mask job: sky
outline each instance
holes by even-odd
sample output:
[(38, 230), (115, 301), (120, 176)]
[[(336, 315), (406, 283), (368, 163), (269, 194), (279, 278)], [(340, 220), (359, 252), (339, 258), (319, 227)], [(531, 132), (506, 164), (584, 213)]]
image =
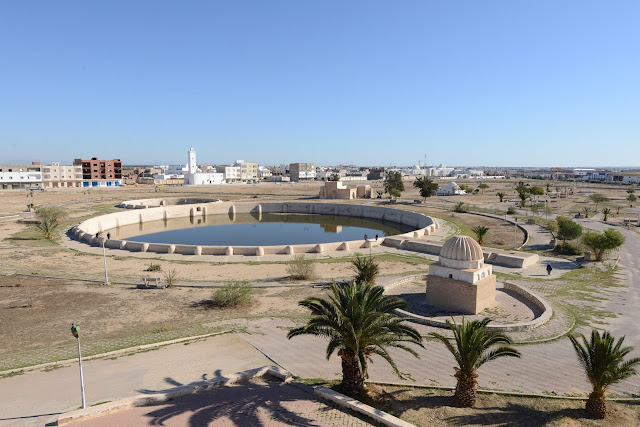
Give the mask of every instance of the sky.
[(583, 0), (496, 1), (258, 0), (251, 1), (131, 0), (54, 1), (6, 0), (0, 4), (0, 163), (71, 161), (75, 158), (120, 158), (124, 164), (185, 164), (189, 147), (196, 148), (199, 164), (227, 164), (239, 159), (270, 165), (294, 162), (313, 162), (317, 164), (400, 165), (436, 164), (478, 166), (640, 166), (640, 1), (604, 1)]

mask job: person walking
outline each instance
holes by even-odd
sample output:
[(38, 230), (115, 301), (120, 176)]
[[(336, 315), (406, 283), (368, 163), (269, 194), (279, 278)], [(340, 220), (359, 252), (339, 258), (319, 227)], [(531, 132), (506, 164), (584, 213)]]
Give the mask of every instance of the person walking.
[(553, 269), (553, 268), (549, 262), (546, 267), (546, 268), (548, 275), (550, 275)]

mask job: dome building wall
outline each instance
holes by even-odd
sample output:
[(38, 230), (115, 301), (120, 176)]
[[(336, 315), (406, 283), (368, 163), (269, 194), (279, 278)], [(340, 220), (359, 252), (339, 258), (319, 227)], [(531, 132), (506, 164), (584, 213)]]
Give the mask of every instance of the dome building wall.
[(492, 274), (492, 265), (484, 265), (482, 248), (476, 241), (467, 236), (455, 236), (446, 241), (440, 250), (440, 260), (429, 267), (429, 274), (426, 291), (427, 304), (438, 306), (457, 312), (468, 314), (477, 314), (486, 308), (495, 306), (496, 276)]

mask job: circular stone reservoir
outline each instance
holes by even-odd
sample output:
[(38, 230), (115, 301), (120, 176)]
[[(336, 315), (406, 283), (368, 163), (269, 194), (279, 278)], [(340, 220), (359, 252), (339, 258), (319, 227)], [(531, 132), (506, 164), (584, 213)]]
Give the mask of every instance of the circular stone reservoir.
[[(70, 230), (70, 234), (76, 239), (90, 244), (129, 251), (192, 255), (251, 255), (313, 253), (354, 250), (382, 245), (392, 235), (395, 239), (392, 244), (397, 245), (409, 237), (421, 237), (433, 233), (439, 226), (436, 220), (423, 214), (373, 204), (359, 205), (336, 203), (283, 202), (230, 202), (177, 199), (149, 199), (141, 201), (127, 201), (121, 203), (122, 211), (95, 217), (84, 221)], [(175, 231), (174, 235), (166, 234)]]
[(365, 235), (372, 239), (376, 236), (383, 237), (414, 231), (415, 227), (391, 221), (374, 219), (348, 217), (335, 215), (266, 213), (262, 214), (211, 215), (201, 218), (179, 218), (125, 226), (108, 230), (113, 238), (124, 239), (137, 242), (193, 245), (236, 246), (258, 245), (264, 246), (339, 242), (363, 239)]

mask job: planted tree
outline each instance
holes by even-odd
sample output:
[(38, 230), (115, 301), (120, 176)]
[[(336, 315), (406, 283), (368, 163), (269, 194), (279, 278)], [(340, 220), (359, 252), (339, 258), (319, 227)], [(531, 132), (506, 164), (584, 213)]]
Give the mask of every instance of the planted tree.
[(56, 206), (39, 206), (35, 208), (37, 221), (36, 227), (43, 235), (47, 240), (53, 240), (57, 237), (57, 233), (61, 226), (66, 215), (65, 212)]
[(476, 239), (478, 243), (482, 245), (483, 243), (484, 237), (487, 233), (489, 230), (489, 228), (485, 226), (475, 226), (471, 228), (473, 229), (472, 230), (476, 236)]
[(377, 354), (387, 361), (398, 376), (402, 375), (388, 352), (389, 348), (400, 348), (417, 357), (417, 353), (406, 344), (411, 343), (422, 347), (422, 338), (417, 330), (406, 324), (407, 320), (392, 313), (397, 309), (409, 309), (408, 303), (397, 297), (383, 295), (383, 287), (371, 286), (363, 282), (354, 282), (346, 286), (332, 285), (328, 300), (317, 297), (309, 297), (298, 304), (311, 310), (311, 318), (306, 325), (292, 330), (286, 335), (290, 339), (299, 335), (312, 335), (324, 337), (329, 339), (326, 351), (327, 360), (337, 350), (342, 363), (342, 392), (354, 396), (365, 394), (364, 381), (368, 376), (368, 362), (372, 354)]
[(621, 233), (611, 228), (610, 228), (601, 233), (594, 231), (586, 231), (582, 237), (582, 243), (591, 249), (595, 256), (596, 261), (601, 262), (605, 255), (624, 244), (625, 238)]
[(592, 194), (588, 197), (591, 201), (595, 203), (595, 207), (594, 211), (597, 212), (598, 210), (598, 206), (600, 203), (604, 203), (608, 201), (610, 199), (603, 195), (598, 193), (593, 193), (595, 194)]
[(563, 242), (562, 248), (565, 252), (567, 249), (567, 241), (573, 240), (578, 238), (582, 233), (582, 226), (568, 218), (563, 216), (558, 216), (556, 220), (558, 225), (558, 236)]
[(504, 198), (507, 195), (503, 192), (498, 192), (497, 195), (499, 198), (500, 203), (502, 203)]
[(633, 188), (629, 188), (625, 191), (630, 194), (634, 194), (635, 193), (635, 189)]
[(447, 319), (447, 324), (452, 331), (454, 336), (453, 342), (447, 337), (438, 333), (429, 334), (443, 343), (454, 357), (458, 365), (455, 369), (457, 382), (455, 393), (455, 397), (459, 405), (466, 407), (475, 406), (477, 391), (477, 370), (485, 363), (501, 357), (520, 357), (520, 353), (510, 346), (514, 342), (502, 332), (486, 329), (490, 319), (475, 320), (468, 323), (463, 317), (461, 325)]
[(485, 183), (482, 183), (478, 185), (478, 187), (482, 192), (483, 194), (484, 192), (484, 190), (489, 188), (489, 185)]
[(392, 188), (389, 192), (390, 196), (394, 198), (398, 198), (401, 196), (401, 192), (400, 190), (396, 188)]
[[(544, 195), (544, 190), (542, 187), (538, 186), (532, 186), (531, 188), (530, 186), (528, 192), (533, 196), (537, 196)], [(536, 199), (537, 201), (537, 197), (533, 197)]]
[(608, 220), (608, 216), (611, 214), (612, 210), (610, 208), (606, 207), (602, 209), (602, 212), (604, 216), (603, 221), (607, 222), (606, 221)]
[(592, 210), (588, 207), (583, 207), (582, 211), (584, 215), (585, 218), (588, 218), (591, 211)]
[(586, 411), (595, 418), (602, 419), (606, 417), (606, 392), (610, 386), (630, 377), (636, 373), (635, 367), (640, 363), (640, 358), (623, 360), (634, 349), (630, 347), (622, 347), (624, 336), (617, 341), (607, 332), (601, 334), (593, 328), (589, 342), (583, 334), (569, 337), (577, 354), (579, 361), (583, 367), (588, 380), (592, 386), (592, 390), (586, 403)]
[(531, 196), (526, 192), (520, 192), (519, 191), (518, 196), (520, 199), (520, 207), (524, 207), (526, 203), (526, 200)]
[(391, 194), (391, 190), (395, 189), (400, 192), (405, 191), (404, 184), (402, 178), (402, 173), (398, 171), (389, 171), (386, 175), (383, 183), (385, 192)]
[(424, 176), (418, 178), (413, 182), (413, 186), (419, 189), (420, 196), (425, 199), (434, 195), (439, 187), (439, 185), (429, 178)]
[(354, 280), (359, 283), (364, 282), (370, 284), (374, 284), (376, 278), (379, 273), (379, 265), (374, 259), (366, 257), (358, 256), (352, 263), (352, 267), (356, 274)]
[(633, 194), (629, 194), (629, 196), (625, 199), (630, 202), (631, 208), (633, 204), (637, 199), (637, 197)]

